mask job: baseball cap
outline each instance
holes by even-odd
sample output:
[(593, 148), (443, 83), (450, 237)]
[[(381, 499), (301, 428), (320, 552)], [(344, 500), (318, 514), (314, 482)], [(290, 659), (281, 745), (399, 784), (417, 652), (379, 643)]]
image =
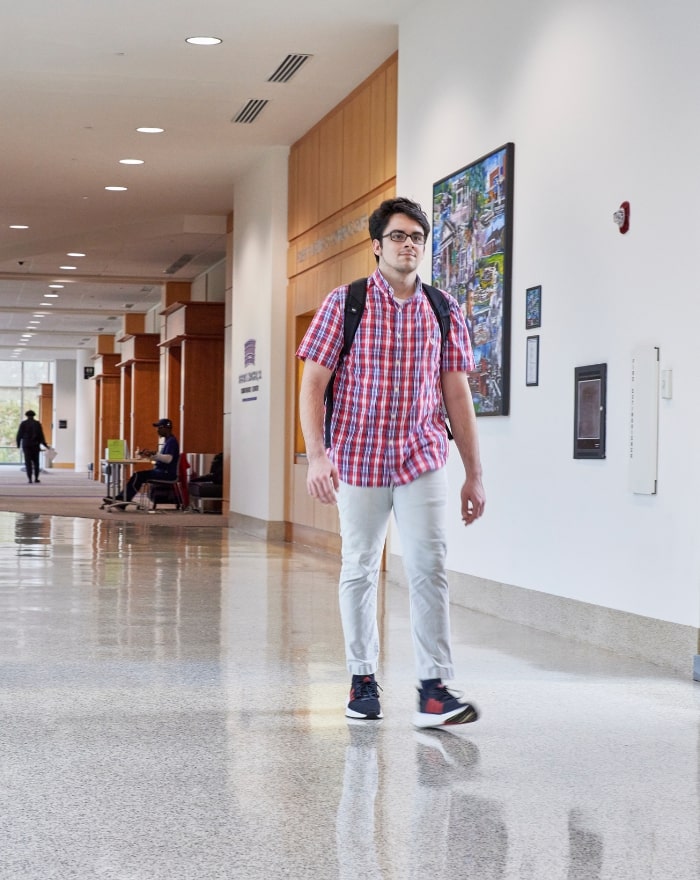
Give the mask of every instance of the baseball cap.
[(172, 420), (165, 418), (163, 418), (152, 424), (155, 427), (161, 427), (172, 428)]

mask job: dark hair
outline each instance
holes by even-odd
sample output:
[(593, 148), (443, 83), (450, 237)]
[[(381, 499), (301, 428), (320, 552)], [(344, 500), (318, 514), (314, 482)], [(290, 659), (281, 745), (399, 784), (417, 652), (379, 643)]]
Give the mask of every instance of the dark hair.
[(369, 218), (369, 232), (371, 240), (381, 240), (384, 232), (392, 215), (399, 213), (407, 215), (421, 225), (427, 239), (430, 229), (430, 223), (420, 204), (404, 197), (398, 197), (383, 201)]
[(36, 413), (32, 410), (31, 409), (25, 412), (25, 416), (29, 418), (32, 418), (36, 416)]

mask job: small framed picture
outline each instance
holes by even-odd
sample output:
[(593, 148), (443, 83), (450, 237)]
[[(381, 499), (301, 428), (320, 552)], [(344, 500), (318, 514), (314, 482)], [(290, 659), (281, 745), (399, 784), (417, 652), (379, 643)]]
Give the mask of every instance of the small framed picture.
[(541, 327), (541, 309), (542, 289), (540, 285), (526, 289), (526, 329), (532, 329)]
[(539, 341), (540, 337), (537, 335), (527, 337), (526, 344), (526, 386), (537, 386), (539, 383)]

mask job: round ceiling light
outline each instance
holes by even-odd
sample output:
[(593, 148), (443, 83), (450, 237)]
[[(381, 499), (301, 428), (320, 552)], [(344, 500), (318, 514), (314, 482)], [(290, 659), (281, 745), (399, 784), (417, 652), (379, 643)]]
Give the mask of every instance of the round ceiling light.
[(193, 45), (208, 46), (216, 45), (222, 43), (222, 39), (212, 36), (195, 36), (186, 38), (186, 42)]

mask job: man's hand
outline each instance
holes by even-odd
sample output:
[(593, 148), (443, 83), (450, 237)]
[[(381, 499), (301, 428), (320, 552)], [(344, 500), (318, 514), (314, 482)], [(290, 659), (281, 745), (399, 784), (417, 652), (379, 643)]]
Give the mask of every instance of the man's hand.
[(482, 483), (480, 478), (467, 478), (461, 489), (461, 510), (463, 523), (467, 526), (483, 515), (485, 507), (485, 494)]
[(336, 493), (339, 487), (339, 477), (337, 469), (325, 454), (309, 460), (307, 476), (307, 490), (310, 496), (325, 504), (336, 504)]

